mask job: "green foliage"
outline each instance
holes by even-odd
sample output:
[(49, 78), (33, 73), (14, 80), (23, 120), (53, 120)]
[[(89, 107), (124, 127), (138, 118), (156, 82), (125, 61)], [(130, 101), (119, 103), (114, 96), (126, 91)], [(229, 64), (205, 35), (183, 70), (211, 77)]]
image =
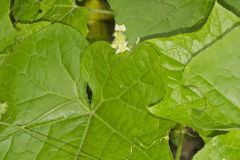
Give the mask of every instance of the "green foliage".
[(192, 61), (186, 66), (183, 78), (186, 85), (194, 86), (198, 88), (203, 95), (206, 101), (206, 106), (202, 106), (201, 108), (197, 108), (193, 110), (192, 117), (193, 123), (201, 128), (212, 129), (237, 128), (236, 129), (240, 128), (240, 120), (239, 122), (240, 112), (239, 108), (240, 106), (240, 102), (238, 98), (240, 95), (240, 91), (238, 85), (240, 82), (240, 73), (239, 66), (240, 62), (239, 53), (238, 54), (240, 47), (238, 41), (240, 34), (240, 28), (234, 29), (223, 38), (192, 59)]
[(240, 1), (236, 0), (219, 0), (220, 4), (221, 3), (227, 8), (236, 14), (238, 14), (239, 17), (240, 15)]
[(214, 160), (220, 159), (218, 160), (224, 160), (233, 159), (231, 160), (239, 159), (240, 157), (239, 151), (240, 145), (239, 140), (240, 142), (240, 132), (238, 131), (232, 131), (225, 135), (222, 135), (214, 137), (204, 148), (204, 149), (199, 152), (193, 159), (194, 160), (201, 160), (205, 159)]
[(209, 13), (211, 10), (215, 0), (166, 0), (148, 0), (150, 1), (142, 0), (108, 0), (109, 3), (115, 14), (116, 24), (125, 24), (127, 29), (126, 35), (131, 45), (133, 45), (139, 36), (140, 39), (144, 38), (145, 39), (152, 37), (158, 37), (158, 36), (182, 33), (185, 31), (193, 29), (204, 22), (207, 18)]
[[(240, 99), (240, 51), (239, 41), (240, 33), (239, 2), (235, 0), (162, 0), (158, 1), (136, 0), (108, 0), (109, 6), (101, 1), (43, 0), (38, 1), (34, 0), (1, 0), (0, 5), (0, 120), (0, 160), (100, 160), (173, 160), (174, 158), (169, 146), (169, 132), (178, 125), (185, 133), (184, 126), (188, 126), (199, 132), (200, 136), (206, 141), (205, 147), (194, 156), (193, 160), (220, 160), (239, 159)], [(117, 24), (126, 26), (126, 38), (124, 32), (120, 32), (124, 38), (124, 44), (118, 43), (119, 46), (129, 47), (130, 51), (118, 54), (110, 42), (100, 41), (89, 43), (98, 39), (110, 40), (109, 29), (103, 26), (114, 16)], [(180, 147), (176, 157), (180, 157), (181, 145), (177, 138), (173, 140)], [(97, 29), (99, 25), (104, 28), (102, 34)], [(142, 39), (140, 43), (135, 43), (138, 38)], [(182, 134), (175, 137), (185, 137)]]
[[(229, 63), (233, 63), (231, 59), (228, 60), (227, 54), (224, 51), (225, 48), (227, 50), (228, 45), (225, 45), (226, 41), (229, 43), (237, 43), (238, 35), (235, 31), (240, 21), (240, 19), (222, 7), (216, 4), (206, 24), (199, 30), (193, 33), (188, 33), (166, 38), (160, 38), (151, 40), (149, 41), (157, 46), (166, 58), (163, 65), (167, 91), (165, 97), (161, 102), (150, 109), (152, 113), (163, 118), (171, 119), (178, 122), (190, 125), (194, 127), (192, 123), (193, 119), (199, 118), (204, 121), (212, 123), (213, 119), (200, 118), (200, 114), (196, 113), (197, 109), (202, 108), (201, 113), (207, 108), (208, 110), (211, 105), (210, 99), (206, 99), (207, 94), (200, 85), (210, 92), (214, 86), (206, 86), (208, 84), (201, 84), (204, 78), (203, 78), (198, 75), (193, 76), (190, 72), (192, 63), (206, 52), (205, 60), (203, 60), (194, 66), (202, 69), (208, 76), (213, 75), (220, 74), (221, 70), (226, 66), (215, 59), (221, 54), (225, 56), (223, 60), (229, 61)], [(205, 66), (207, 58), (209, 62), (215, 70), (210, 73), (209, 66)], [(214, 77), (214, 79), (222, 80), (221, 86), (230, 84), (223, 83), (226, 81), (223, 77)], [(229, 40), (225, 40), (230, 34), (234, 35), (237, 34)], [(212, 114), (217, 114), (220, 118), (224, 118), (218, 113), (213, 111)], [(210, 57), (210, 56), (214, 50), (216, 57)], [(187, 82), (191, 79), (199, 82)], [(202, 128), (207, 128), (206, 124), (202, 124)], [(193, 107), (196, 114), (191, 113)], [(211, 107), (216, 108), (217, 103)], [(214, 47), (213, 51), (207, 51)], [(238, 55), (237, 50), (234, 54)], [(219, 42), (219, 46), (215, 47)], [(234, 69), (238, 70), (238, 66)], [(220, 99), (220, 94), (217, 98)], [(232, 49), (232, 46), (228, 47)], [(215, 109), (219, 111), (219, 108)], [(199, 122), (200, 125), (203, 122)], [(212, 83), (215, 85), (215, 82)]]
[(48, 21), (54, 23), (59, 22), (57, 23), (62, 23), (67, 24), (75, 28), (81, 33), (86, 36), (88, 30), (87, 27), (87, 18), (89, 13), (87, 9), (83, 7), (79, 6), (78, 6), (71, 0), (42, 0), (38, 1), (34, 0), (28, 0), (24, 1), (20, 0), (15, 0), (13, 5), (12, 8), (12, 13), (15, 18), (16, 22), (25, 23), (31, 23), (41, 21)]

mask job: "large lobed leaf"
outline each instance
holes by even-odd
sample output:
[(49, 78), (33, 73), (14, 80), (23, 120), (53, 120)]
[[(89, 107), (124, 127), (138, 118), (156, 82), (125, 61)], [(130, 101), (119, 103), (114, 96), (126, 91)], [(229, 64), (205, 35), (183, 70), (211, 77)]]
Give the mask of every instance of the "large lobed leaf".
[[(148, 105), (162, 98), (161, 92), (163, 90), (161, 82), (159, 57), (152, 46), (148, 44), (142, 44), (134, 50), (131, 55), (127, 54), (123, 57), (118, 57), (108, 43), (99, 42), (90, 46), (82, 56), (82, 53), (88, 44), (84, 38), (76, 31), (60, 24), (56, 24), (46, 28), (22, 41), (15, 49), (17, 53), (11, 54), (6, 61), (6, 65), (3, 74), (5, 78), (7, 77), (4, 91), (6, 103), (9, 107), (7, 113), (2, 116), (0, 131), (0, 145), (9, 146), (5, 148), (0, 148), (3, 160), (22, 159), (102, 159), (108, 160), (117, 159), (172, 159), (166, 136), (174, 124), (170, 121), (160, 120), (152, 116), (147, 110)], [(92, 88), (93, 98), (90, 105), (87, 99), (85, 81)], [(82, 75), (80, 70), (81, 65)], [(80, 66), (80, 59), (82, 63)]]

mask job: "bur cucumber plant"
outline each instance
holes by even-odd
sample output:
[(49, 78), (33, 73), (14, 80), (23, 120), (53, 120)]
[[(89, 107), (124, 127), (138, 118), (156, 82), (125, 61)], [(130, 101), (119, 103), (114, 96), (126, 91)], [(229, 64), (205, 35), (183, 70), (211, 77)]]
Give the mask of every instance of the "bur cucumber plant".
[(200, 160), (240, 160), (240, 16), (240, 0), (234, 0), (0, 0), (0, 160), (178, 160), (183, 159), (186, 148), (186, 137), (194, 132), (204, 141), (204, 145), (196, 151), (187, 159)]

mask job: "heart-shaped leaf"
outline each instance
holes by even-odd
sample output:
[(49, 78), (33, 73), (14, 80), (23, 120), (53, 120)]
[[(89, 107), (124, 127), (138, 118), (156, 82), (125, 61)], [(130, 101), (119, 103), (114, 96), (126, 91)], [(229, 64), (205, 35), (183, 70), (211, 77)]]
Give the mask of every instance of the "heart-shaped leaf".
[[(6, 102), (8, 107), (0, 122), (0, 145), (9, 146), (5, 148), (0, 148), (5, 160), (20, 159), (71, 159), (102, 159), (106, 160), (121, 159), (132, 159), (171, 160), (172, 156), (168, 144), (168, 133), (174, 124), (173, 122), (156, 118), (147, 111), (148, 106), (158, 101), (163, 97), (164, 91), (161, 78), (160, 57), (152, 46), (144, 43), (135, 48), (132, 52), (118, 56), (108, 43), (98, 42), (88, 47), (83, 55), (81, 54), (88, 44), (84, 38), (76, 31), (60, 24), (54, 24), (22, 41), (16, 48), (16, 53), (11, 55), (6, 61), (6, 67), (4, 71), (4, 77), (8, 77), (4, 90)], [(92, 90), (92, 99), (88, 99), (90, 91), (87, 92), (87, 83)]]

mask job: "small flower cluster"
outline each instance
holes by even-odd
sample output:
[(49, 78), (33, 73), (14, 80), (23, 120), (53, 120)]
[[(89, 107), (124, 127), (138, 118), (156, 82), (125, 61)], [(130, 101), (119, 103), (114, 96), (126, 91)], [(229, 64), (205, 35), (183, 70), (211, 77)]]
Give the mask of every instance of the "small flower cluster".
[(113, 43), (112, 43), (111, 47), (115, 49), (116, 50), (116, 54), (122, 53), (128, 51), (130, 51), (130, 48), (128, 46), (128, 42), (124, 33), (125, 31), (126, 33), (126, 28), (124, 24), (122, 25), (116, 25), (115, 27), (115, 31), (113, 35), (114, 37)]
[(0, 120), (2, 116), (2, 115), (6, 113), (7, 109), (7, 107), (8, 107), (6, 103), (0, 103)]

